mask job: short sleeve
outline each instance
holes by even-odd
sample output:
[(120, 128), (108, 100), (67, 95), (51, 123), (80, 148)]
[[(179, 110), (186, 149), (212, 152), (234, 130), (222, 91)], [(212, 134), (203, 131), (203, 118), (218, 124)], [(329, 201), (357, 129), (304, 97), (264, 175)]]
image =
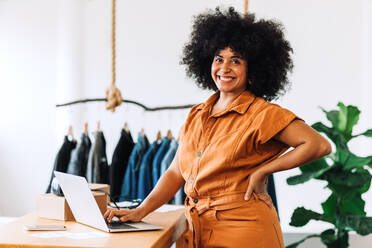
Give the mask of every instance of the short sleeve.
[(179, 133), (178, 138), (179, 143), (182, 143), (183, 138), (184, 140), (184, 135), (185, 129), (184, 131), (185, 127), (185, 124), (183, 124), (180, 129)]
[(259, 144), (263, 144), (270, 140), (277, 134), (284, 129), (293, 121), (296, 119), (303, 120), (289, 110), (281, 107), (275, 104), (270, 104), (258, 113), (256, 119), (255, 117), (254, 123), (256, 131), (256, 142)]
[(184, 123), (181, 127), (179, 133), (178, 139), (181, 144), (182, 142), (187, 135), (188, 128), (193, 119), (198, 111), (198, 108), (203, 104), (197, 104), (192, 107), (187, 117), (185, 122)]

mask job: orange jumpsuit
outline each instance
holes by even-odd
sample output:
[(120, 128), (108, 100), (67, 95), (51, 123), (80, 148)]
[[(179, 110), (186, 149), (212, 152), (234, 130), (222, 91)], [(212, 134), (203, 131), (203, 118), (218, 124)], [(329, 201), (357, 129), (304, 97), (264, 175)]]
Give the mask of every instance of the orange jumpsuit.
[(229, 107), (221, 112), (211, 115), (212, 108), (219, 96), (218, 92), (213, 95), (204, 103), (194, 106), (190, 112), (180, 134), (179, 167), (185, 182), (185, 192), (187, 196), (185, 203), (187, 208), (186, 215), (189, 224), (189, 228), (186, 237), (189, 247), (228, 247), (271, 248), (283, 248), (284, 246), (282, 234), (277, 214), (267, 193), (254, 194), (249, 201), (244, 201), (244, 195), (247, 189), (249, 175), (261, 166), (275, 159), (289, 148), (287, 145), (273, 139), (272, 138), (298, 117), (290, 111), (275, 104), (269, 103), (263, 99), (255, 96), (247, 90), (240, 94)]

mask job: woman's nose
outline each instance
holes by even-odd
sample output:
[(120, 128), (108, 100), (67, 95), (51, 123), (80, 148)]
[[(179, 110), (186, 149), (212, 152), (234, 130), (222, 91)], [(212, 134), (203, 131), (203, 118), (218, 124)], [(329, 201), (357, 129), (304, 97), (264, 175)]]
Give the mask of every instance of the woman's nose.
[(221, 69), (220, 70), (225, 73), (230, 71), (230, 67), (229, 67), (228, 63), (224, 62), (221, 66)]

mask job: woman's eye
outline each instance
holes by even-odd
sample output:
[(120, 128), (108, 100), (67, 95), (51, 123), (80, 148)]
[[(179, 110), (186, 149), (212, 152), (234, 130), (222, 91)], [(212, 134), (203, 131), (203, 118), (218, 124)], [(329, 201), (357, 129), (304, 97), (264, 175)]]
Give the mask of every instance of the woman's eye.
[(222, 59), (221, 58), (217, 58), (216, 57), (215, 62), (219, 62), (217, 63), (222, 62)]
[(231, 61), (233, 62), (231, 63), (236, 64), (240, 64), (239, 60), (235, 59)]

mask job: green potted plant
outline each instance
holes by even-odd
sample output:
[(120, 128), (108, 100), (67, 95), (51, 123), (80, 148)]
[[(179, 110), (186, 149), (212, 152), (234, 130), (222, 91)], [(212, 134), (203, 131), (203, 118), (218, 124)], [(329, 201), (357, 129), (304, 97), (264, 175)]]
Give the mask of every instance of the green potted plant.
[(372, 137), (372, 128), (360, 134), (353, 135), (352, 131), (359, 119), (360, 110), (354, 106), (345, 106), (341, 101), (337, 105), (340, 109), (328, 111), (322, 109), (331, 124), (331, 127), (327, 126), (321, 122), (313, 123), (312, 127), (319, 132), (323, 133), (335, 144), (335, 150), (329, 155), (310, 163), (300, 167), (301, 174), (287, 178), (287, 184), (292, 185), (302, 184), (312, 179), (327, 181), (327, 187), (332, 192), (327, 200), (321, 204), (324, 213), (318, 213), (314, 211), (299, 207), (295, 209), (292, 215), (290, 225), (297, 227), (305, 226), (310, 220), (315, 220), (327, 222), (333, 225), (333, 228), (326, 230), (319, 234), (310, 235), (295, 243), (288, 245), (287, 248), (294, 248), (309, 238), (319, 237), (323, 243), (329, 248), (343, 248), (348, 247), (349, 231), (354, 231), (361, 235), (366, 235), (372, 232), (372, 217), (367, 217), (364, 210), (365, 202), (361, 197), (363, 193), (367, 192), (370, 187), (371, 181), (371, 175), (367, 167), (372, 167), (372, 156), (364, 157), (360, 157), (351, 152), (348, 146), (348, 142), (353, 139), (360, 136)]

